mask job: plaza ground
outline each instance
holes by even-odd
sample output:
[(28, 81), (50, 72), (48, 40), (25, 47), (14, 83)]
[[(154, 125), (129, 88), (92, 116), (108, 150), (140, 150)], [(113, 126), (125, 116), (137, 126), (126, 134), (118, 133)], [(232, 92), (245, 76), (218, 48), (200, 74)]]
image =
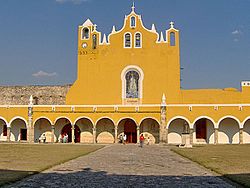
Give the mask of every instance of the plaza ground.
[(250, 187), (250, 145), (204, 145), (200, 146), (196, 146), (192, 148), (182, 149), (175, 147), (172, 148), (173, 151), (198, 163), (205, 167), (214, 171), (222, 175), (222, 176), (230, 179), (247, 187)]
[(1, 143), (0, 146), (0, 186), (7, 183), (21, 179), (29, 175), (37, 173), (42, 171), (55, 165), (60, 164), (83, 155), (87, 154), (103, 147), (104, 146), (98, 145), (83, 145), (61, 144), (19, 144), (21, 143), (15, 144), (9, 144)]
[(7, 188), (15, 187), (16, 188), (42, 187), (46, 188), (55, 187), (64, 187), (77, 188), (81, 187), (88, 188), (133, 187), (143, 188), (148, 187), (188, 187), (216, 187), (223, 188), (234, 187), (227, 182), (226, 182), (210, 171), (193, 162), (178, 155), (170, 150), (170, 147), (158, 145), (147, 145), (141, 148), (136, 144), (128, 144), (124, 145), (120, 144), (112, 144), (89, 154), (67, 162), (44, 171), (24, 179), (11, 185), (7, 186)]

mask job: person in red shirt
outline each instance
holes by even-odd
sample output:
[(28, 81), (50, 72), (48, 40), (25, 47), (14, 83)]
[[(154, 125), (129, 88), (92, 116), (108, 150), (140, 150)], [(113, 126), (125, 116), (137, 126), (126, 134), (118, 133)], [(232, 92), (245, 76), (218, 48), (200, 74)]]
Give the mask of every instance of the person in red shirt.
[(142, 149), (144, 142), (145, 139), (142, 133), (140, 136), (140, 146)]

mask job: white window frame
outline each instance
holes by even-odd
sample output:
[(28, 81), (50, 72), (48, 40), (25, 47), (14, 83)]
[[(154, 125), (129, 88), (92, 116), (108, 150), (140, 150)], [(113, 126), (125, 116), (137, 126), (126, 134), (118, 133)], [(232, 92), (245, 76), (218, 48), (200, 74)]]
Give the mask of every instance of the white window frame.
[[(134, 48), (138, 48), (142, 48), (142, 34), (140, 32), (136, 32), (134, 35)], [(138, 47), (136, 45), (136, 34), (140, 34), (140, 46)]]
[(126, 74), (130, 71), (135, 71), (139, 74), (138, 87), (139, 85), (138, 92), (138, 98), (141, 99), (143, 98), (143, 84), (144, 74), (141, 68), (135, 65), (130, 65), (126, 67), (122, 70), (121, 74), (122, 86), (122, 100), (127, 99), (126, 96)]
[[(132, 48), (132, 34), (129, 32), (127, 32), (125, 33), (124, 34), (123, 40), (124, 48)], [(128, 33), (130, 36), (130, 47), (126, 47), (126, 37), (125, 37)]]
[[(130, 27), (132, 28), (136, 28), (136, 17), (135, 16), (131, 16), (130, 19)], [(132, 18), (134, 18), (134, 26), (132, 26)]]
[[(87, 27), (83, 27), (81, 30), (81, 39), (84, 40), (88, 40), (90, 37), (90, 29)], [(88, 34), (88, 38), (83, 38), (83, 31), (84, 29), (88, 29), (89, 33)]]

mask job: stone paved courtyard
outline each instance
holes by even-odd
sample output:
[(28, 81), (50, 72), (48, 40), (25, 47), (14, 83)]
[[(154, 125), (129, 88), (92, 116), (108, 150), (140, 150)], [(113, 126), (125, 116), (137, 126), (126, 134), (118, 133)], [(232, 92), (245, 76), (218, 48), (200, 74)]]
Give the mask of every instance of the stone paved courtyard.
[(27, 178), (15, 184), (8, 186), (9, 187), (92, 187), (172, 187), (234, 187), (227, 183), (210, 172), (188, 160), (185, 159), (170, 151), (168, 147), (155, 145), (145, 147), (141, 148), (136, 145), (109, 145), (109, 146), (90, 154), (68, 162)]

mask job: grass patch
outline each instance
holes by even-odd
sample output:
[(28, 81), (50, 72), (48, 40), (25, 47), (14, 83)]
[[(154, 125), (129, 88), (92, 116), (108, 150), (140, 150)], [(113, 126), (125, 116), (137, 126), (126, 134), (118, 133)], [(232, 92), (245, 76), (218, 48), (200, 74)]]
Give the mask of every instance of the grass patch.
[(192, 148), (172, 148), (171, 150), (193, 161), (198, 163), (203, 166), (212, 170), (233, 181), (245, 186), (250, 187), (250, 145), (204, 145), (202, 146), (195, 146)]
[(37, 173), (56, 165), (70, 160), (97, 150), (103, 147), (99, 145), (83, 145), (61, 144), (0, 144), (0, 186), (9, 183), (19, 180), (29, 175)]

